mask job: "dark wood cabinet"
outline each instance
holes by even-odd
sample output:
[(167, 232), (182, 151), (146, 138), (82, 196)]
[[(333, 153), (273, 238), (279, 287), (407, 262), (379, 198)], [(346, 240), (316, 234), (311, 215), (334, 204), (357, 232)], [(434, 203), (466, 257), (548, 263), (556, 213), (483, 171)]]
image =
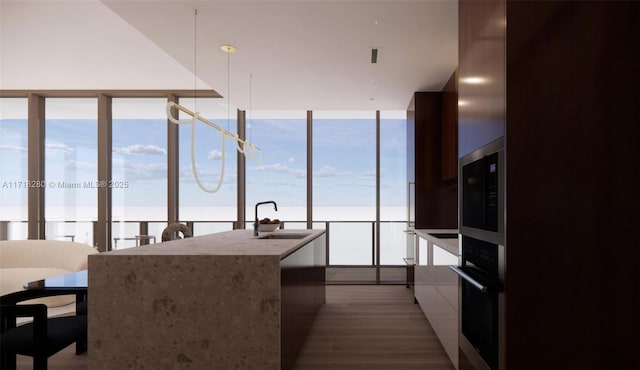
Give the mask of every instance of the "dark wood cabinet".
[(326, 235), (323, 234), (301, 247), (281, 260), (280, 264), (281, 272), (281, 308), (280, 320), (281, 328), (280, 343), (281, 369), (287, 370), (292, 369), (310, 331), (318, 311), (326, 300)]
[(408, 178), (410, 194), (410, 219), (418, 229), (457, 229), (457, 182), (444, 182), (442, 178), (443, 159), (443, 146), (442, 142), (443, 130), (443, 92), (415, 92), (408, 113), (408, 147)]
[(458, 84), (459, 107), (458, 114), (459, 156), (461, 157), (505, 135), (505, 98), (506, 88), (505, 81), (506, 43), (505, 0), (461, 0), (459, 8), (459, 49)]
[(457, 72), (454, 72), (444, 87), (442, 93), (442, 111), (441, 144), (441, 175), (442, 181), (452, 182), (456, 182), (458, 173), (458, 104), (457, 81)]
[[(639, 225), (640, 128), (638, 121), (640, 114), (640, 48), (636, 37), (640, 16), (640, 2), (630, 1), (610, 2), (571, 1), (561, 2), (494, 0), (488, 1), (462, 0), (459, 7), (460, 63), (459, 99), (468, 103), (459, 110), (460, 157), (501, 135), (505, 137), (506, 192), (505, 251), (505, 328), (506, 354), (499, 369), (640, 369), (640, 330), (639, 249), (637, 238), (627, 232)], [(485, 77), (485, 85), (462, 84), (468, 77)]]

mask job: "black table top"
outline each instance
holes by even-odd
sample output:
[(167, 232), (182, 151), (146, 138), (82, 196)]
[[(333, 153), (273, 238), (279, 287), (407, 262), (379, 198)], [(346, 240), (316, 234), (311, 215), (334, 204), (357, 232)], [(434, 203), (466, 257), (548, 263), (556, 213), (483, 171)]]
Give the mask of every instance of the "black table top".
[(24, 289), (69, 289), (73, 290), (82, 289), (86, 289), (88, 284), (88, 270), (82, 270), (80, 271), (56, 276), (30, 282), (24, 284)]
[(24, 286), (25, 290), (13, 292), (0, 297), (0, 304), (14, 304), (26, 300), (55, 295), (76, 294), (77, 300), (83, 300), (87, 293), (88, 283), (88, 279), (87, 270), (83, 270), (66, 274), (26, 283)]

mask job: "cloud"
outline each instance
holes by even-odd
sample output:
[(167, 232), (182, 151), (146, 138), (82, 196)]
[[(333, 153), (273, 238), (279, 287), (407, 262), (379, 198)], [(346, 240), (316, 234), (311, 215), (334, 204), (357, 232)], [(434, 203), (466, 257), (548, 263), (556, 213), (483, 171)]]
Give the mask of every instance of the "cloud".
[(64, 144), (60, 143), (46, 143), (45, 146), (45, 151), (47, 155), (51, 156), (55, 156), (60, 153), (65, 153), (65, 154), (74, 152), (75, 149)]
[(149, 145), (136, 144), (125, 147), (113, 147), (113, 153), (130, 154), (141, 154), (162, 155), (166, 155), (167, 151), (163, 148), (153, 145)]
[(363, 179), (375, 179), (376, 177), (376, 172), (374, 171), (367, 171), (363, 173), (359, 176)]
[(136, 163), (119, 158), (114, 158), (112, 165), (114, 170), (112, 177), (115, 179), (124, 176), (129, 180), (165, 179), (167, 176), (167, 167), (166, 163), (154, 163), (150, 164)]
[(292, 157), (291, 156), (288, 160), (288, 163), (291, 164), (295, 162), (295, 159)]
[[(219, 182), (220, 169), (211, 170), (206, 167), (196, 163), (197, 175), (205, 187), (211, 187)], [(190, 162), (188, 166), (182, 166), (179, 171), (180, 181), (187, 184), (195, 184), (195, 179)], [(225, 169), (223, 184), (231, 184), (237, 182), (237, 174), (229, 169)]]
[(12, 151), (23, 152), (27, 152), (27, 148), (25, 147), (16, 146), (12, 145), (0, 145), (0, 151)]
[(211, 159), (218, 160), (222, 159), (222, 152), (214, 149), (208, 153), (208, 159)]
[(339, 177), (344, 179), (350, 184), (356, 184), (356, 180), (364, 181), (368, 182), (376, 179), (376, 171), (353, 172), (348, 171), (342, 172), (337, 171), (336, 168), (326, 165), (320, 169), (314, 172), (314, 176), (320, 178)]
[(275, 164), (258, 166), (250, 168), (249, 170), (265, 172), (271, 172), (286, 173), (291, 174), (297, 177), (306, 177), (306, 171), (299, 169), (293, 169), (279, 163)]
[(320, 169), (321, 170), (316, 171), (315, 176), (320, 177), (332, 177), (337, 176), (337, 172), (335, 168), (329, 166), (325, 166)]
[(69, 169), (88, 170), (94, 170), (98, 167), (97, 166), (95, 162), (90, 162), (82, 161), (70, 160), (65, 163), (65, 168)]

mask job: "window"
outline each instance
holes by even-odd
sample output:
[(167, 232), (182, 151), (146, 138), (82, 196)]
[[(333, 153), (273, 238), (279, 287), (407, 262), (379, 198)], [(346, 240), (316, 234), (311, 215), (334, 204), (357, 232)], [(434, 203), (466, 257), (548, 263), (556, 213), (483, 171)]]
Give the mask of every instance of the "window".
[(28, 186), (27, 160), (28, 104), (26, 98), (0, 98), (0, 236), (10, 239), (27, 239), (27, 198)]
[(381, 112), (380, 133), (380, 227), (380, 243), (381, 265), (404, 265), (403, 258), (413, 257), (413, 242), (409, 239), (414, 237), (404, 232), (407, 228), (407, 174), (406, 170), (407, 138), (406, 111), (389, 111)]
[(374, 231), (376, 211), (376, 112), (318, 112), (313, 113), (313, 221), (331, 221), (329, 237), (330, 250), (330, 265), (370, 265), (374, 264), (373, 255)]
[[(272, 200), (278, 203), (278, 212), (269, 207), (262, 207), (258, 218), (277, 218), (284, 222), (286, 229), (306, 229), (307, 208), (307, 179), (312, 179), (313, 227), (328, 229), (330, 266), (355, 266), (368, 274), (379, 264), (390, 271), (404, 264), (403, 258), (412, 256), (416, 247), (407, 239), (406, 126), (405, 112), (381, 112), (380, 131), (380, 146), (376, 148), (376, 111), (313, 111), (313, 173), (307, 173), (307, 111), (270, 111), (265, 112), (247, 112), (245, 134), (247, 140), (261, 149), (261, 154), (246, 160), (246, 219), (249, 227), (253, 220), (256, 202)], [(111, 154), (112, 247), (119, 249), (161, 240), (161, 234), (167, 224), (168, 188), (168, 127), (173, 128), (166, 118), (166, 98), (114, 98), (112, 102), (112, 126), (111, 149)], [(45, 102), (45, 184), (46, 238), (65, 239), (92, 244), (97, 220), (97, 132), (97, 98), (47, 98)], [(226, 138), (223, 150), (220, 133), (197, 121), (192, 145), (191, 125), (181, 125), (178, 129), (178, 202), (180, 222), (192, 224), (195, 236), (233, 229), (238, 213), (237, 160), (238, 152), (234, 141)], [(28, 104), (26, 98), (2, 98), (0, 116), (0, 238), (23, 239), (27, 237), (27, 156)], [(222, 98), (180, 98), (181, 104), (232, 133), (238, 132), (237, 116)], [(220, 189), (214, 193), (205, 192), (197, 185), (192, 166), (192, 147), (199, 181), (207, 190), (217, 187), (224, 166), (224, 176)], [(380, 181), (380, 203), (376, 205), (376, 176)], [(376, 260), (377, 228), (379, 226), (380, 262)], [(376, 150), (380, 156), (380, 172), (376, 174)], [(380, 223), (376, 225), (376, 212), (379, 205)]]
[(93, 245), (93, 222), (97, 219), (97, 100), (93, 98), (72, 99), (66, 98), (47, 98), (45, 102), (45, 177), (46, 181), (45, 198), (46, 239), (69, 240)]
[(270, 206), (261, 207), (258, 216), (261, 220), (266, 217), (283, 221), (286, 229), (306, 229), (306, 159), (306, 111), (290, 111), (288, 112), (256, 112), (247, 117), (246, 137), (252, 143), (260, 148), (262, 152), (261, 157), (246, 161), (246, 216), (248, 223), (253, 222), (255, 215), (255, 203), (272, 200), (276, 202), (278, 206), (277, 212)]
[[(114, 98), (112, 102), (112, 183), (117, 186), (112, 187), (112, 233), (115, 247), (120, 248), (136, 246), (138, 235), (150, 235), (155, 237), (158, 243), (161, 239), (161, 234), (166, 226), (167, 212), (167, 135), (166, 98)], [(149, 225), (148, 221), (158, 221)]]
[[(233, 230), (233, 223), (237, 217), (237, 149), (234, 141), (227, 138), (224, 143), (224, 158), (222, 152), (221, 133), (200, 121), (196, 121), (195, 125), (194, 140), (192, 149), (192, 125), (179, 125), (179, 215), (182, 222), (193, 222), (193, 235), (200, 235), (229, 230)], [(179, 104), (232, 133), (237, 133), (237, 121), (236, 116), (231, 117), (226, 104), (222, 99), (210, 98), (187, 99), (182, 98)], [(223, 166), (224, 172), (220, 189), (214, 193), (203, 191), (197, 183), (193, 170), (191, 152), (193, 148), (198, 179), (205, 189), (214, 190), (221, 179)], [(185, 114), (180, 114), (180, 120), (188, 120), (192, 118)]]

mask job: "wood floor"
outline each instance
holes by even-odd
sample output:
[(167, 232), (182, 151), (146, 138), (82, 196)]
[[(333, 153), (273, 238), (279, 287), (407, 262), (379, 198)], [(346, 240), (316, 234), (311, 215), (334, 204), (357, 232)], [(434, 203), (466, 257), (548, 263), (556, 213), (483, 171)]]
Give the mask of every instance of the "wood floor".
[[(327, 302), (320, 310), (296, 364), (295, 370), (362, 369), (372, 370), (439, 369), (454, 369), (429, 323), (418, 306), (413, 303), (413, 295), (402, 285), (333, 285), (327, 287)], [(75, 356), (73, 344), (49, 359), (49, 370), (87, 370), (87, 354)], [(32, 370), (31, 357), (18, 356), (18, 370)]]
[[(48, 370), (87, 370), (87, 353), (76, 356), (75, 353), (75, 345), (71, 345), (49, 358), (48, 365)], [(33, 370), (32, 357), (17, 355), (17, 370)]]
[(343, 286), (327, 286), (327, 302), (320, 310), (301, 353), (297, 360), (295, 370), (358, 369), (379, 369), (392, 370), (415, 369), (454, 369), (430, 325), (417, 304), (413, 304), (413, 296), (404, 285), (361, 285)]

